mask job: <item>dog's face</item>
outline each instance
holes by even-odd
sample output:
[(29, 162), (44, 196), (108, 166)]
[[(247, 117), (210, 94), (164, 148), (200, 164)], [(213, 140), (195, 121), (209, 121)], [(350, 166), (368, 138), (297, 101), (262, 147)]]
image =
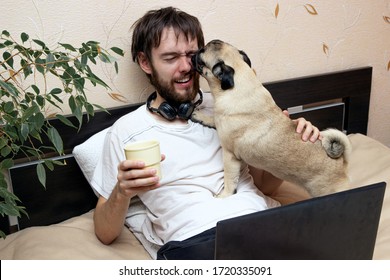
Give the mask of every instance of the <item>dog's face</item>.
[(211, 87), (215, 86), (219, 83), (222, 90), (227, 90), (234, 87), (234, 80), (235, 68), (245, 67), (251, 67), (251, 63), (249, 57), (242, 51), (225, 42), (218, 40), (214, 40), (209, 42), (206, 46), (198, 51), (192, 58), (192, 62), (194, 69), (202, 75), (208, 82)]

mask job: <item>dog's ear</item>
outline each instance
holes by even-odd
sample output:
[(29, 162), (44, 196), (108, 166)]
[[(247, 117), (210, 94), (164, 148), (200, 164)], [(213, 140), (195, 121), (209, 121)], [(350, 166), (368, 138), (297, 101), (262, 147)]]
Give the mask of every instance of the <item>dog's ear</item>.
[(242, 56), (244, 61), (251, 67), (251, 62), (249, 58), (245, 52), (241, 50), (239, 50), (239, 52)]
[(233, 68), (227, 65), (222, 61), (214, 65), (214, 66), (212, 70), (213, 75), (221, 81), (221, 89), (226, 90), (234, 87), (234, 72), (235, 72)]

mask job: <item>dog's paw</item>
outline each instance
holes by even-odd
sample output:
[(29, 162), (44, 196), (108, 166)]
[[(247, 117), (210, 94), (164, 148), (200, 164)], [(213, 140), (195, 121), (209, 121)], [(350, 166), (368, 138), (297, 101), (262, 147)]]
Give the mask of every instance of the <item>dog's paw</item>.
[(234, 194), (227, 191), (224, 189), (220, 192), (220, 193), (215, 196), (218, 198), (225, 198), (230, 196)]
[(199, 111), (194, 111), (191, 116), (191, 118), (190, 116), (191, 121), (198, 123), (203, 124), (203, 122), (200, 116), (203, 114), (199, 113)]
[(190, 118), (193, 122), (202, 124), (204, 126), (215, 129), (216, 128), (214, 122), (214, 120), (212, 116), (208, 116), (201, 112), (196, 110), (197, 111), (194, 111)]

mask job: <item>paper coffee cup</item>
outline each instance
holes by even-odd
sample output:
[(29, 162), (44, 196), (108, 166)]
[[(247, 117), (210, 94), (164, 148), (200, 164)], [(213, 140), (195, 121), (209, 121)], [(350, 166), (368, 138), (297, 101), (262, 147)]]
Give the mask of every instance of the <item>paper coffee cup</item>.
[(157, 175), (161, 180), (162, 176), (160, 163), (161, 159), (160, 145), (158, 140), (147, 140), (145, 141), (139, 141), (126, 144), (124, 149), (125, 151), (125, 155), (127, 160), (136, 160), (145, 162), (145, 168), (153, 168), (157, 170)]

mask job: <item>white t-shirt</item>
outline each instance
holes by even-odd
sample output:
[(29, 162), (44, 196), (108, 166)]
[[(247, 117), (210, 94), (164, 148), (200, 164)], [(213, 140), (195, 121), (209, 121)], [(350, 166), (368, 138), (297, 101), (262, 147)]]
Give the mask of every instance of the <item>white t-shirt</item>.
[(117, 181), (117, 168), (119, 163), (125, 159), (124, 152), (124, 147), (128, 142), (155, 139), (159, 141), (161, 152), (166, 155), (166, 159), (161, 163), (162, 173), (161, 187), (138, 195), (147, 208), (147, 218), (142, 230), (148, 240), (158, 245), (162, 245), (171, 240), (181, 241), (216, 226), (217, 221), (259, 211), (272, 207), (279, 206), (279, 203), (264, 195), (256, 188), (246, 166), (242, 169), (236, 194), (223, 199), (214, 197), (223, 189), (223, 170), (222, 151), (216, 130), (201, 125), (190, 121), (186, 124), (180, 125), (159, 121), (150, 113), (145, 105), (119, 119), (111, 128), (106, 136), (104, 152), (97, 164), (92, 181), (92, 186), (99, 194), (108, 199)]

